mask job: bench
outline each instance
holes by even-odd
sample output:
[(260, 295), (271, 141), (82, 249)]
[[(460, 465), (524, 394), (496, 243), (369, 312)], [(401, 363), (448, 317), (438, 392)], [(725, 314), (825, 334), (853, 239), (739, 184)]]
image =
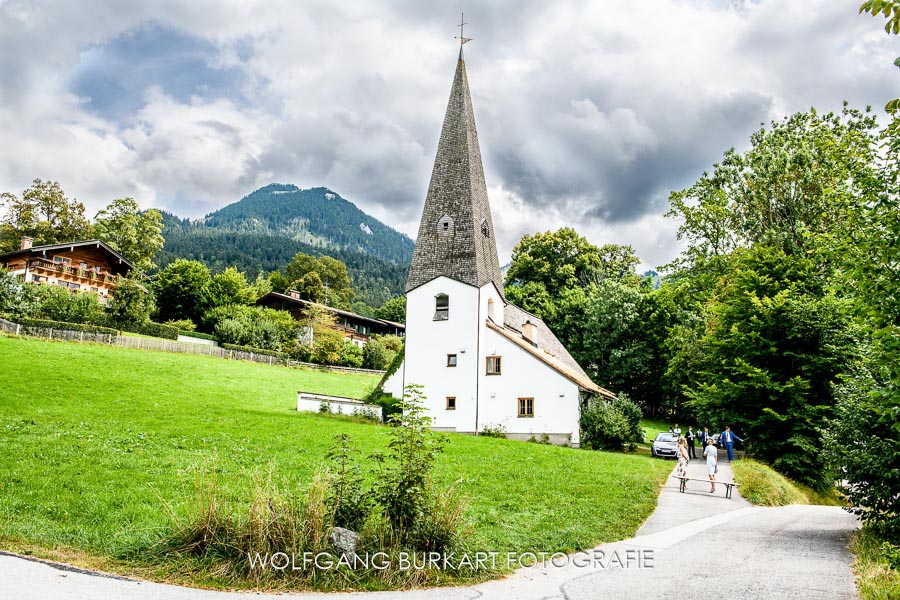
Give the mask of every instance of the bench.
[[(677, 476), (675, 477), (680, 480), (679, 489), (680, 493), (684, 493), (686, 489), (686, 485), (687, 481), (697, 481), (709, 484), (713, 483), (708, 479), (702, 479)], [(732, 482), (722, 482), (716, 481), (714, 485), (724, 485), (726, 488), (726, 498), (731, 500), (732, 494), (733, 487), (738, 487), (740, 484)]]

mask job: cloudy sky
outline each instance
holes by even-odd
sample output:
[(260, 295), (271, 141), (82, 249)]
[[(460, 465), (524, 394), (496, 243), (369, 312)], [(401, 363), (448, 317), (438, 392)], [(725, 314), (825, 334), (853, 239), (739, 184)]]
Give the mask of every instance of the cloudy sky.
[(21, 193), (34, 178), (55, 179), (93, 213), (116, 197), (134, 196), (143, 207), (160, 207), (182, 216), (199, 217), (271, 182), (329, 187), (408, 235), (415, 236), (456, 60), (459, 12), (466, 11), (466, 58), (502, 262), (522, 234), (571, 225), (595, 243), (632, 243), (646, 267), (665, 263), (677, 254), (676, 223), (663, 218), (669, 191), (689, 185), (730, 147), (746, 148), (748, 135), (763, 123), (812, 106), (824, 111), (839, 109), (842, 101), (879, 107), (896, 94), (900, 77), (892, 63), (900, 43), (883, 32), (883, 20), (856, 14), (860, 0), (714, 0), (594, 1), (504, 0), (453, 2), (322, 0), (146, 0), (139, 2), (0, 0), (0, 190)]

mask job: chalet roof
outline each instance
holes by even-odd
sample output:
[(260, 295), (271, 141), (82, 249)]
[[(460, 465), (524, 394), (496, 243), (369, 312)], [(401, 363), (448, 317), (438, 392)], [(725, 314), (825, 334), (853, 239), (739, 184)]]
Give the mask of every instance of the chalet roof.
[[(610, 400), (615, 398), (615, 394), (595, 384), (575, 362), (574, 367), (561, 360), (560, 356), (555, 356), (546, 349), (535, 345), (526, 339), (521, 333), (495, 323), (488, 318), (487, 326), (546, 364), (576, 384), (583, 390), (592, 392)], [(556, 339), (551, 331), (549, 334), (555, 342)], [(507, 305), (507, 309), (514, 305)], [(539, 343), (542, 338), (538, 337)]]
[(293, 303), (303, 307), (310, 306), (316, 306), (327, 310), (340, 316), (372, 324), (383, 325), (387, 325), (401, 329), (405, 329), (404, 325), (390, 321), (364, 316), (359, 314), (303, 299), (295, 298), (289, 295), (276, 292), (270, 292), (258, 300), (256, 304), (263, 304), (267, 298), (273, 298)]
[(442, 275), (478, 287), (493, 281), (502, 293), (502, 282), (484, 173), (464, 59), (460, 52), (428, 189), (406, 287), (407, 292)]
[(63, 251), (68, 250), (73, 251), (77, 248), (84, 248), (92, 246), (108, 254), (120, 264), (127, 266), (129, 270), (134, 268), (133, 264), (122, 255), (104, 242), (98, 239), (91, 240), (33, 246), (30, 248), (16, 250), (0, 254), (0, 262), (5, 262), (11, 259), (19, 256), (32, 255), (38, 254), (43, 256), (48, 251)]

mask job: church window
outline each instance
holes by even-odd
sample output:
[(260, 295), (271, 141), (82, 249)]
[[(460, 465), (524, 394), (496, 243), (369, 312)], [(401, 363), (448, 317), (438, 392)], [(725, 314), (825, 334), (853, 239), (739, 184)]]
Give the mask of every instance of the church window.
[(494, 304), (493, 299), (488, 299), (487, 308), (488, 313), (488, 317), (492, 320), (494, 320)]
[(501, 356), (488, 356), (486, 359), (486, 375), (501, 375)]
[(490, 237), (490, 232), (488, 223), (487, 219), (482, 219), (481, 224), (481, 231), (484, 237)]
[(449, 295), (442, 293), (435, 296), (435, 314), (433, 320), (437, 321), (448, 320), (449, 318)]
[(439, 220), (438, 225), (438, 229), (439, 233), (449, 233), (452, 228), (453, 224), (453, 219), (449, 215), (445, 215)]
[(518, 417), (534, 417), (534, 398), (518, 398)]
[(455, 410), (456, 408), (456, 397), (447, 397), (446, 400), (446, 410)]
[(457, 365), (457, 355), (455, 354), (448, 354), (447, 357), (447, 367), (456, 367)]

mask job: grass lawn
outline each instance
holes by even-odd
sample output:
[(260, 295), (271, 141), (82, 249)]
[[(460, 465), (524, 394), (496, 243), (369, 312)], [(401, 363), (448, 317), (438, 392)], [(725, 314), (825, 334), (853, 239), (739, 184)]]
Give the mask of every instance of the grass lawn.
[(735, 481), (740, 484), (740, 495), (754, 505), (769, 506), (782, 506), (790, 504), (802, 504), (842, 506), (846, 503), (835, 487), (825, 492), (820, 492), (790, 479), (777, 472), (766, 464), (752, 459), (740, 459), (732, 463)]
[[(159, 540), (170, 525), (169, 509), (191, 496), (191, 469), (215, 463), (220, 487), (228, 498), (245, 501), (253, 474), (273, 467), (287, 490), (309, 482), (337, 433), (348, 433), (365, 454), (384, 448), (388, 428), (337, 417), (295, 412), (297, 390), (361, 398), (377, 381), (376, 376), (293, 369), (201, 356), (134, 350), (108, 346), (0, 337), (0, 363), (3, 367), (0, 410), (0, 547), (49, 555), (122, 572), (140, 572), (132, 557)], [(438, 467), (445, 483), (456, 482), (468, 501), (467, 517), (483, 550), (554, 551), (584, 548), (632, 535), (652, 510), (671, 464), (641, 456), (584, 451), (489, 438), (452, 435)]]

